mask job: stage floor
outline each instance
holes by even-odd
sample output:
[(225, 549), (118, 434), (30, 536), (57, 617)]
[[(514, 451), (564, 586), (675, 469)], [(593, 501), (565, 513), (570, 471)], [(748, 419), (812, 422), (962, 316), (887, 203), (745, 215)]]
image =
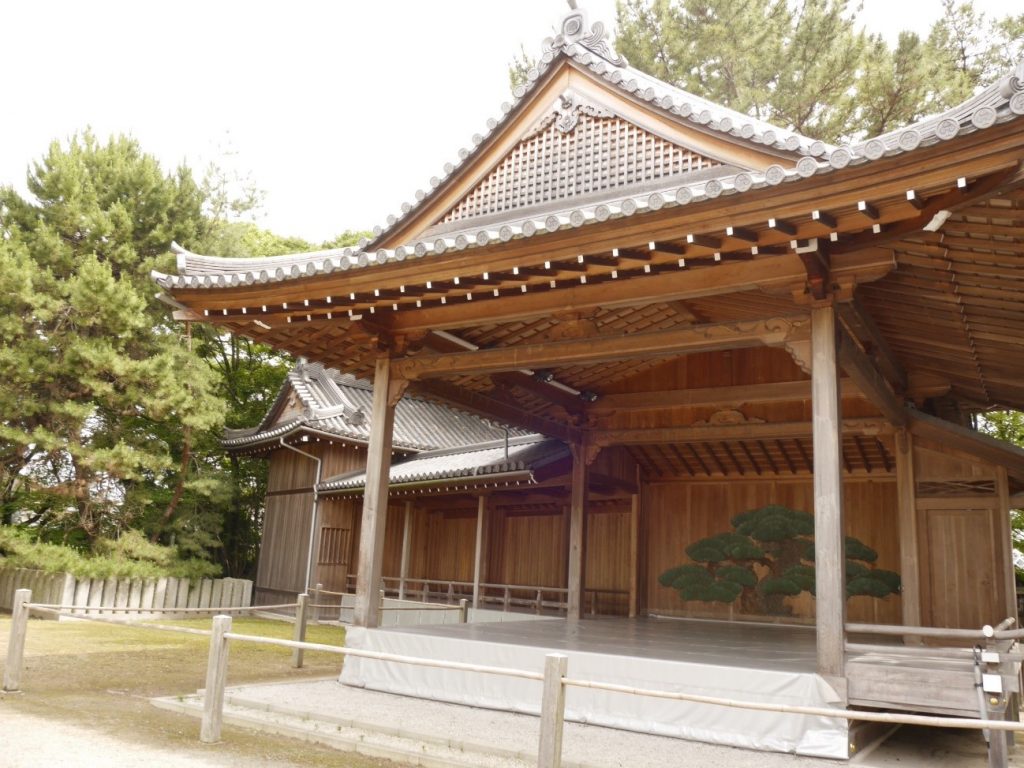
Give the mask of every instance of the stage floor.
[[(597, 618), (572, 621), (566, 619), (379, 629), (348, 628), (346, 643), (352, 647), (410, 656), (541, 671), (546, 653), (566, 653), (570, 677), (645, 688), (686, 692), (717, 697), (795, 705), (828, 706), (838, 698), (825, 681), (815, 673), (815, 637), (813, 628), (785, 625), (646, 618), (637, 619)], [(566, 719), (624, 729), (742, 747), (841, 759), (848, 757), (848, 728), (845, 720), (728, 708), (572, 687), (567, 690)], [(429, 699), (538, 715), (541, 683), (521, 679), (349, 657), (344, 666), (341, 683)]]
[(766, 668), (797, 673), (814, 673), (816, 666), (816, 642), (814, 628), (801, 626), (718, 621), (647, 618), (628, 619), (604, 617), (572, 621), (557, 619), (542, 621), (509, 621), (499, 624), (470, 624), (395, 628), (394, 631), (461, 639), (466, 641), (499, 643), (543, 648), (548, 652), (582, 652), (756, 669)]

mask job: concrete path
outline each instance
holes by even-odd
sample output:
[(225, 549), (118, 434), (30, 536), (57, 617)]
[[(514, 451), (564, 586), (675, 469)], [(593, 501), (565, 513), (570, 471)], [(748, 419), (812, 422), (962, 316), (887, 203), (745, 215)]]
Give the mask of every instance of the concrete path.
[[(428, 768), (446, 766), (486, 768), (521, 768), (535, 764), (539, 721), (536, 717), (441, 703), (345, 687), (333, 680), (235, 687), (226, 694), (225, 722), (285, 735)], [(757, 752), (566, 722), (562, 757), (566, 768), (665, 768), (688, 764), (708, 768), (805, 768), (842, 763), (782, 754)], [(979, 732), (904, 728), (878, 747), (856, 758), (852, 763), (869, 768), (984, 768), (987, 764), (985, 745)], [(154, 703), (164, 708), (197, 714), (202, 710), (200, 697), (162, 699)], [(1020, 754), (1011, 760), (1011, 766), (1024, 766)]]

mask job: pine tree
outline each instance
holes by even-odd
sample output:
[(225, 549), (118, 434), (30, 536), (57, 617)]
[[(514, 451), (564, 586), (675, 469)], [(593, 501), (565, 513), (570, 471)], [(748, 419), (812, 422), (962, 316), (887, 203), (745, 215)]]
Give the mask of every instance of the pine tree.
[[(161, 515), (190, 463), (182, 455), (182, 430), (216, 431), (223, 420), (211, 370), (183, 344), (148, 276), (153, 266), (166, 268), (170, 241), (192, 242), (204, 233), (201, 192), (186, 168), (165, 176), (155, 158), (144, 154), (135, 141), (121, 136), (103, 144), (88, 131), (64, 144), (52, 143), (46, 156), (32, 167), (27, 180), (29, 198), (9, 187), (0, 189), (0, 376), (6, 382), (0, 393), (0, 506), (5, 524), (22, 514), (40, 531), (66, 539), (89, 542)], [(187, 490), (207, 496), (212, 490), (185, 479)]]

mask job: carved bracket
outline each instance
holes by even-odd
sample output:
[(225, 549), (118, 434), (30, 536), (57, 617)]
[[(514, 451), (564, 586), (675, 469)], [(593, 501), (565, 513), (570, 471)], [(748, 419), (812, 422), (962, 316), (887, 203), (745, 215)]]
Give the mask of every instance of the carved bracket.
[(407, 379), (392, 378), (389, 383), (388, 388), (388, 395), (387, 402), (390, 407), (394, 407), (401, 399), (408, 388), (409, 382)]
[(569, 447), (574, 461), (582, 461), (588, 466), (592, 465), (604, 446), (599, 443), (585, 439), (582, 443), (570, 443)]
[(741, 411), (737, 409), (722, 409), (712, 414), (708, 419), (695, 421), (690, 426), (717, 426), (747, 424), (757, 424), (766, 423), (763, 419), (752, 417), (748, 417)]

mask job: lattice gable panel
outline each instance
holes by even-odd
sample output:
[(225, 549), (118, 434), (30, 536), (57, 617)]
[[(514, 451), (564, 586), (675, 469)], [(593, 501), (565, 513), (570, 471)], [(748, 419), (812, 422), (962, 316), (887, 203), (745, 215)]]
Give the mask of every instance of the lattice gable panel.
[(564, 102), (536, 126), (470, 191), (436, 223), (450, 223), (568, 199), (710, 168), (722, 163), (665, 139), (600, 107), (584, 104), (565, 106)]

